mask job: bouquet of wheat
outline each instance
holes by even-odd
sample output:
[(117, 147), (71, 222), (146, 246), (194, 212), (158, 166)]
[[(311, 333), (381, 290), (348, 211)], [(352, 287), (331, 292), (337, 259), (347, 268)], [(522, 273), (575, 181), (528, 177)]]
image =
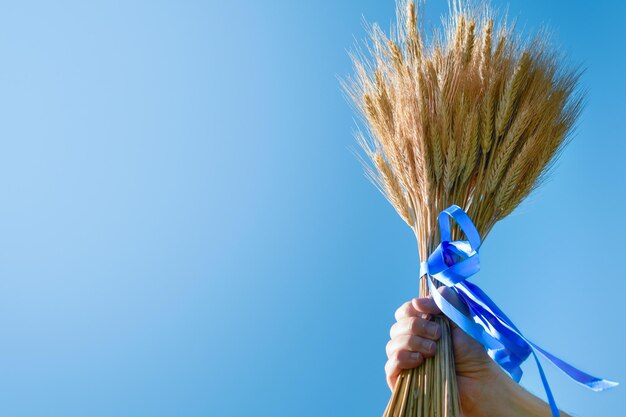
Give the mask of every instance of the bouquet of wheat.
[[(454, 3), (441, 32), (436, 30), (430, 43), (425, 41), (415, 4), (411, 1), (398, 0), (395, 36), (389, 37), (376, 25), (368, 26), (369, 40), (367, 57), (360, 49), (350, 54), (356, 75), (340, 81), (350, 100), (363, 117), (366, 133), (359, 129), (356, 133), (357, 140), (368, 158), (362, 159), (370, 177), (416, 235), (420, 260), (425, 261), (437, 248), (438, 214), (451, 205), (459, 205), (472, 220), (479, 234), (484, 238), (496, 223), (512, 212), (540, 183), (569, 137), (585, 97), (577, 88), (581, 70), (564, 65), (562, 56), (549, 47), (545, 30), (525, 41), (505, 22), (494, 24), (494, 13), (485, 5), (478, 7)], [(384, 416), (459, 417), (460, 411), (448, 319), (443, 318), (438, 353), (418, 368), (404, 371), (398, 379)], [(420, 297), (429, 294), (428, 273), (420, 281)], [(452, 238), (461, 238), (461, 229), (455, 226), (450, 230)]]

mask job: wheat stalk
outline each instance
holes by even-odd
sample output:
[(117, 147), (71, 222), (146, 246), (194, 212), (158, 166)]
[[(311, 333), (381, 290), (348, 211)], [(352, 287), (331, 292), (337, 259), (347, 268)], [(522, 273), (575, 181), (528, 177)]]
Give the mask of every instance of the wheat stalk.
[[(505, 20), (496, 23), (492, 9), (454, 2), (442, 32), (434, 33), (431, 43), (426, 42), (422, 30), (419, 10), (411, 0), (397, 0), (397, 32), (391, 39), (375, 24), (368, 27), (367, 54), (359, 50), (350, 54), (356, 75), (340, 82), (347, 97), (363, 117), (366, 133), (359, 129), (355, 136), (366, 157), (361, 159), (370, 178), (416, 235), (420, 259), (425, 259), (437, 244), (437, 213), (453, 203), (466, 209), (484, 239), (497, 222), (512, 212), (542, 181), (569, 137), (582, 107), (584, 95), (576, 91), (581, 71), (564, 66), (562, 58), (549, 47), (547, 34), (542, 32), (525, 42)], [(383, 416), (459, 417), (460, 411), (449, 326), (446, 319), (436, 318), (441, 321), (443, 330), (437, 353), (419, 368), (402, 372)], [(420, 297), (429, 294), (425, 281), (420, 280)], [(455, 228), (452, 235), (457, 238), (460, 232)]]

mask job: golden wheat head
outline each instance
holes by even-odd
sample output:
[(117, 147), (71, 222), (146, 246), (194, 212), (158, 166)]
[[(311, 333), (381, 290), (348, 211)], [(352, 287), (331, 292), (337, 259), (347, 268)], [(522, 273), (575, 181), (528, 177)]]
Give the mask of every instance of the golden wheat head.
[(493, 11), (487, 6), (465, 5), (455, 2), (441, 32), (434, 32), (429, 39), (424, 35), (418, 9), (412, 1), (398, 0), (397, 5), (398, 24), (393, 37), (389, 37), (375, 24), (367, 27), (369, 37), (364, 54), (360, 49), (350, 54), (356, 75), (340, 82), (365, 121), (368, 135), (360, 134), (359, 144), (366, 150), (380, 189), (418, 236), (421, 256), (431, 249), (437, 212), (451, 204), (458, 204), (468, 212), (484, 237), (496, 222), (510, 213), (542, 180), (569, 136), (582, 107), (583, 95), (577, 91), (581, 70), (566, 67), (561, 55), (549, 47), (545, 30), (524, 42), (511, 26), (495, 24)]

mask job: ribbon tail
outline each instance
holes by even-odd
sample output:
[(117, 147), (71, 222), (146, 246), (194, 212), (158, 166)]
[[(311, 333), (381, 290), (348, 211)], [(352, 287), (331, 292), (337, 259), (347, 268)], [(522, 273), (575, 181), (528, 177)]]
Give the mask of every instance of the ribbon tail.
[[(472, 301), (483, 307), (506, 328), (513, 333), (526, 342), (540, 353), (574, 381), (592, 390), (597, 392), (612, 388), (620, 384), (616, 382), (592, 376), (578, 369), (559, 358), (548, 352), (525, 337), (506, 315), (497, 306), (479, 287), (466, 281), (457, 285), (463, 291), (465, 296), (471, 297)], [(540, 366), (538, 360), (537, 365)]]
[(612, 388), (619, 385), (619, 383), (612, 381), (592, 376), (578, 369), (550, 353), (533, 343), (527, 340), (531, 345), (558, 368), (566, 374), (572, 379), (582, 385), (596, 392), (604, 391), (604, 390)]
[(551, 390), (544, 371), (539, 359), (534, 351), (532, 351), (532, 355), (534, 358), (543, 384), (553, 417), (559, 417), (560, 413), (557, 406)]

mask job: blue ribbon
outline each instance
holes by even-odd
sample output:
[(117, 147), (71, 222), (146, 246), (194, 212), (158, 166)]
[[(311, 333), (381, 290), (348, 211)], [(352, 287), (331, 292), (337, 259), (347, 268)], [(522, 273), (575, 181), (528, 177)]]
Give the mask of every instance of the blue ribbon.
[[(617, 386), (618, 383), (592, 376), (579, 370), (551, 354), (524, 337), (515, 325), (479, 287), (466, 280), (480, 269), (478, 250), (481, 244), (481, 239), (479, 233), (468, 215), (458, 205), (452, 205), (438, 215), (441, 242), (429, 257), (420, 266), (420, 276), (426, 275), (429, 290), (435, 302), (442, 312), (457, 325), (486, 348), (491, 357), (518, 383), (522, 376), (521, 365), (531, 354), (535, 360), (554, 417), (560, 415), (546, 377), (536, 352), (540, 353), (575, 381), (594, 391), (600, 391)], [(434, 279), (452, 289), (467, 306), (469, 311), (469, 317), (461, 312), (444, 298), (437, 290)], [(468, 240), (451, 241), (450, 219), (454, 219)]]

